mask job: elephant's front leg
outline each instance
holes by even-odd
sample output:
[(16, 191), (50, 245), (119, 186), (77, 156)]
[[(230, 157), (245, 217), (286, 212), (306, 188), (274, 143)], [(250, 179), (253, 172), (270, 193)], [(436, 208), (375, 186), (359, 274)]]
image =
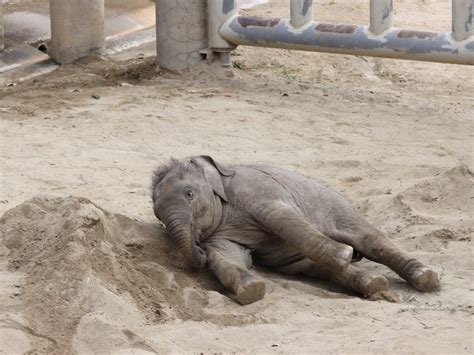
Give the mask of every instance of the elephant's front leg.
[(345, 271), (351, 262), (353, 249), (348, 245), (337, 242), (324, 235), (308, 222), (296, 208), (282, 201), (272, 201), (256, 207), (252, 212), (253, 216), (263, 227), (279, 237), (298, 250), (316, 264), (329, 270), (335, 273), (339, 273)]
[(232, 291), (236, 295), (237, 301), (243, 305), (252, 303), (262, 299), (265, 294), (265, 283), (248, 270), (252, 265), (250, 250), (240, 245), (227, 240), (220, 240), (218, 238), (206, 244), (207, 250), (209, 267), (224, 286)]

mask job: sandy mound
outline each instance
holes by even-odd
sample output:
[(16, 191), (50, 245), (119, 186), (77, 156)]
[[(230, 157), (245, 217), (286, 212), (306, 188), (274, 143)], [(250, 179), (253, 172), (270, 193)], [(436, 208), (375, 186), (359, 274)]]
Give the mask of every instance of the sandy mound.
[(383, 229), (391, 236), (401, 235), (400, 240), (403, 240), (406, 249), (410, 250), (414, 249), (433, 252), (445, 249), (449, 241), (471, 241), (474, 234), (474, 221), (471, 216), (474, 209), (474, 174), (466, 164), (459, 164), (450, 169), (432, 176), (416, 180), (411, 186), (397, 193), (391, 193), (372, 196), (365, 201), (363, 212), (371, 216), (372, 221), (379, 225), (383, 225)]
[[(117, 329), (106, 325), (125, 321), (131, 323), (151, 322), (156, 324), (173, 318), (215, 321), (219, 324), (222, 320), (203, 314), (203, 308), (208, 302), (207, 291), (220, 288), (219, 284), (205, 273), (192, 273), (186, 269), (159, 223), (147, 224), (105, 211), (87, 199), (72, 197), (68, 198), (36, 197), (5, 213), (0, 223), (1, 238), (10, 250), (10, 264), (17, 270), (26, 274), (26, 280), (21, 296), (31, 327), (39, 333), (49, 336), (36, 338), (47, 352), (69, 349), (74, 335), (78, 331), (96, 332), (100, 328), (102, 342), (107, 342), (108, 329)], [(78, 327), (79, 322), (85, 322), (84, 315), (97, 312), (104, 317), (99, 321), (96, 317), (85, 327)], [(117, 336), (124, 341), (134, 342), (133, 331), (125, 329)], [(245, 323), (246, 319), (234, 319), (234, 324)]]
[(457, 218), (469, 219), (473, 210), (474, 202), (474, 174), (464, 163), (434, 177), (428, 178), (416, 184), (404, 192), (401, 196), (405, 204), (409, 205), (412, 210), (420, 214), (428, 214), (443, 218), (449, 215), (453, 215)]

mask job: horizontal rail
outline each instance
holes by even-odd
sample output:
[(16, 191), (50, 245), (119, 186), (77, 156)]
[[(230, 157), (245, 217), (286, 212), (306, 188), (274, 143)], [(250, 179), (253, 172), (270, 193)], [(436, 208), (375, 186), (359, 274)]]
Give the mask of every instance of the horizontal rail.
[(229, 42), (236, 45), (243, 45), (278, 48), (357, 55), (394, 58), (460, 64), (474, 65), (474, 37), (467, 38), (463, 41), (456, 41), (450, 33), (442, 32), (432, 32), (395, 28), (390, 28), (378, 35), (372, 33), (368, 26), (337, 24), (312, 21), (301, 29), (295, 29), (287, 19), (271, 18), (264, 18), (249, 16), (233, 16), (226, 21), (219, 30), (220, 35)]

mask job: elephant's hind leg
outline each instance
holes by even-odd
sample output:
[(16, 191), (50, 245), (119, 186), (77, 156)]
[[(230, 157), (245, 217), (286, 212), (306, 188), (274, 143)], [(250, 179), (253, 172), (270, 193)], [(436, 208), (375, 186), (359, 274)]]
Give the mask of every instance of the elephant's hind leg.
[(310, 259), (319, 265), (322, 265), (336, 273), (346, 270), (352, 259), (353, 250), (351, 246), (345, 243), (340, 243), (322, 234), (315, 226), (308, 222), (302, 214), (293, 206), (282, 201), (273, 201), (265, 204), (255, 209), (259, 212), (254, 213), (253, 217), (258, 221), (269, 231), (283, 240)]
[(209, 266), (210, 268), (223, 285), (235, 293), (238, 302), (244, 305), (252, 303), (262, 299), (265, 294), (265, 283), (249, 271), (252, 264), (250, 250), (238, 244), (225, 240), (220, 240), (211, 243), (207, 246)]
[[(330, 274), (328, 276), (330, 280), (339, 284), (344, 287), (352, 290), (364, 296), (365, 297), (369, 297), (378, 292), (382, 291), (386, 291), (389, 287), (388, 280), (384, 276), (380, 275), (375, 275), (365, 272), (357, 267), (351, 265), (347, 271), (343, 273), (338, 275)], [(323, 269), (318, 272), (325, 272)]]
[(363, 256), (371, 260), (385, 265), (389, 267), (412, 285), (417, 290), (423, 292), (431, 291), (439, 287), (438, 275), (432, 270), (419, 261), (400, 249), (395, 245), (379, 231), (372, 226), (368, 225), (367, 227), (348, 232), (349, 231), (340, 232), (336, 233), (335, 239), (345, 243), (349, 244), (362, 253)]
[(366, 272), (351, 264), (343, 273), (335, 273), (329, 270), (322, 268), (307, 258), (302, 260), (281, 268), (277, 271), (288, 274), (302, 274), (319, 279), (333, 282), (348, 290), (353, 291), (365, 297), (369, 297), (378, 292), (387, 290), (389, 286), (388, 280), (383, 275), (376, 275)]

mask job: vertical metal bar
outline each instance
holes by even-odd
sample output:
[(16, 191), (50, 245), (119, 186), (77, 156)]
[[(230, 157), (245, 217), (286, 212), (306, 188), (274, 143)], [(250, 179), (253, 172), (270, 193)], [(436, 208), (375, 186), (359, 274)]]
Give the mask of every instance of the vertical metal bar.
[(473, 34), (473, 29), (472, 22), (473, 24), (474, 6), (474, 0), (452, 0), (452, 34), (453, 38), (457, 41), (462, 41), (464, 40)]
[(223, 38), (219, 35), (219, 30), (223, 23), (224, 23), (231, 17), (238, 14), (238, 7), (237, 0), (208, 0), (208, 25), (209, 47), (212, 49), (216, 49), (229, 48), (230, 43)]
[(5, 46), (4, 43), (4, 32), (3, 13), (3, 0), (0, 0), (0, 51), (3, 51)]
[(392, 27), (393, 19), (393, 0), (370, 0), (370, 24), (369, 29), (373, 34), (378, 35), (388, 30)]
[(297, 28), (301, 27), (313, 20), (313, 0), (291, 0), (291, 18), (290, 23), (292, 27)]
[(230, 66), (231, 62), (230, 57), (230, 53), (235, 47), (235, 45), (231, 44), (220, 35), (219, 31), (222, 25), (229, 19), (238, 15), (238, 0), (208, 0), (208, 33), (209, 47), (208, 60), (209, 62), (218, 61), (223, 66)]

